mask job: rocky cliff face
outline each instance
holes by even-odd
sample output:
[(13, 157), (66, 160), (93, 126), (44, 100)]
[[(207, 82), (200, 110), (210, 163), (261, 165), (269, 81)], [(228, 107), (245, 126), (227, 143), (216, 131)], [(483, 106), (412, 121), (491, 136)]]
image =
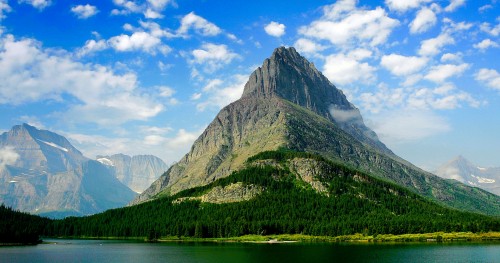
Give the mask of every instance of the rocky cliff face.
[(334, 122), (345, 131), (353, 136), (360, 141), (370, 145), (387, 154), (393, 153), (380, 141), (375, 133), (364, 124), (363, 119), (359, 111), (353, 104), (349, 102), (344, 94), (332, 84), (321, 72), (317, 70), (313, 64), (297, 53), (293, 47), (288, 48), (280, 47), (275, 50), (271, 57), (265, 60), (262, 66), (256, 69), (251, 75), (245, 86), (242, 98), (250, 97), (257, 98), (268, 98), (276, 96), (284, 99), (306, 108)]
[(130, 156), (122, 154), (117, 154), (109, 156), (97, 156), (97, 160), (108, 167), (114, 173), (116, 178), (121, 182), (137, 193), (141, 193), (147, 188), (162, 174), (168, 169), (168, 166), (158, 157), (151, 155), (144, 155)]
[[(265, 60), (263, 66), (252, 74), (241, 99), (223, 108), (203, 133), (194, 143), (190, 152), (174, 165), (137, 198), (130, 204), (137, 204), (164, 195), (170, 195), (186, 189), (207, 184), (244, 167), (247, 158), (263, 151), (283, 148), (319, 154), (329, 159), (344, 163), (373, 175), (396, 183), (445, 205), (465, 210), (500, 215), (500, 198), (478, 189), (447, 181), (424, 171), (396, 156), (381, 143), (363, 123), (358, 111), (326, 78), (292, 48), (277, 48), (270, 59)], [(339, 109), (345, 112), (352, 111), (357, 112), (354, 118), (343, 119), (331, 112), (331, 108)], [(302, 167), (293, 167), (297, 171), (303, 171)]]
[(0, 167), (0, 202), (21, 211), (57, 217), (72, 215), (83, 215), (96, 213), (108, 209), (122, 206), (134, 198), (134, 193), (118, 181), (108, 169), (98, 162), (86, 158), (63, 137), (49, 131), (38, 129), (26, 124), (15, 126), (9, 131), (0, 136), (0, 149), (6, 149), (17, 156), (13, 161)]
[(496, 167), (484, 168), (474, 164), (462, 156), (458, 156), (440, 167), (436, 170), (435, 174), (443, 178), (449, 179), (453, 179), (465, 184), (483, 189), (500, 196), (500, 168)]

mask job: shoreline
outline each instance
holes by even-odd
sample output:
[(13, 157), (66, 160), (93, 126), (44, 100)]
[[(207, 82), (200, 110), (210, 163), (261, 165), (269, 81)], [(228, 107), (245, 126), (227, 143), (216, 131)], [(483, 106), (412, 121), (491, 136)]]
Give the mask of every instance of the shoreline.
[(88, 240), (113, 240), (134, 241), (156, 243), (176, 242), (209, 243), (245, 243), (268, 244), (307, 243), (350, 243), (369, 244), (392, 243), (439, 243), (462, 242), (500, 242), (500, 232), (475, 233), (469, 232), (434, 232), (436, 233), (408, 234), (395, 235), (389, 234), (369, 235), (357, 234), (332, 237), (328, 236), (314, 236), (298, 234), (291, 234), (269, 235), (264, 236), (258, 235), (247, 235), (238, 237), (216, 238), (202, 238), (186, 237), (168, 236), (153, 240), (148, 240), (144, 237), (43, 237), (49, 239), (65, 239)]

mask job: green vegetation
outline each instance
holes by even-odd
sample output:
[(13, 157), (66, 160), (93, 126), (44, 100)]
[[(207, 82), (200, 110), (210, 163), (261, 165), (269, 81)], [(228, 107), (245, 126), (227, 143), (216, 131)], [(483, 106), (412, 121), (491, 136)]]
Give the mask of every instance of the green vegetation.
[[(160, 237), (228, 238), (249, 235), (262, 235), (297, 234), (316, 236), (335, 236), (352, 235), (359, 233), (364, 236), (379, 236), (383, 234), (413, 234), (439, 232), (484, 232), (500, 230), (500, 220), (496, 218), (445, 208), (406, 189), (389, 182), (378, 179), (348, 167), (328, 161), (319, 156), (282, 150), (283, 151), (264, 152), (249, 159), (247, 168), (236, 172), (229, 176), (202, 187), (198, 187), (180, 192), (173, 196), (165, 197), (136, 206), (110, 210), (94, 216), (53, 221), (46, 231), (48, 236), (83, 237), (149, 237), (154, 240)], [(205, 203), (195, 200), (173, 201), (183, 197), (199, 196), (216, 186), (225, 186), (238, 182), (262, 186), (266, 190), (252, 200), (235, 203), (217, 204)], [(328, 190), (327, 194), (318, 193), (309, 187), (302, 187), (305, 182), (297, 183), (300, 178), (289, 169), (288, 162), (295, 158), (307, 158), (321, 162), (322, 174), (317, 178)], [(253, 161), (272, 159), (281, 165), (252, 165)]]
[[(352, 168), (329, 161), (320, 156), (308, 153), (281, 150), (261, 153), (249, 159), (246, 168), (205, 186), (190, 189), (135, 206), (109, 210), (100, 214), (84, 217), (71, 217), (61, 220), (52, 220), (16, 212), (4, 206), (0, 206), (1, 242), (18, 243), (29, 243), (38, 241), (39, 234), (55, 237), (96, 238), (140, 238), (152, 241), (162, 240), (227, 241), (257, 241), (266, 242), (271, 239), (282, 241), (394, 241), (443, 241), (455, 239), (470, 240), (499, 239), (500, 233), (488, 233), (500, 230), (500, 219), (446, 208), (393, 183), (376, 178)], [(265, 190), (251, 200), (232, 203), (215, 204), (187, 198), (201, 196), (217, 186), (224, 187), (238, 182), (261, 187)], [(299, 175), (298, 168), (307, 173)], [(317, 188), (318, 182), (323, 187)], [(316, 188), (311, 184), (316, 183)], [(451, 234), (443, 233), (460, 232)]]
[(5, 244), (9, 245), (14, 244), (36, 244), (40, 242), (40, 236), (43, 232), (46, 226), (50, 223), (50, 219), (45, 218), (15, 211), (1, 203), (0, 208), (0, 244)]

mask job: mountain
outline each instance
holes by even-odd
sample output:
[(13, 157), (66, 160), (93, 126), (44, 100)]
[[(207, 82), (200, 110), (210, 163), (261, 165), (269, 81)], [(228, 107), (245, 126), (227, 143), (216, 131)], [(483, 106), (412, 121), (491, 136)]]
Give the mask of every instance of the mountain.
[(243, 168), (246, 160), (259, 152), (282, 149), (319, 154), (327, 159), (340, 162), (375, 176), (398, 184), (446, 206), (485, 214), (500, 215), (500, 198), (483, 190), (472, 188), (457, 182), (448, 181), (420, 169), (395, 155), (377, 139), (376, 134), (364, 125), (358, 110), (346, 99), (342, 92), (329, 82), (314, 66), (292, 48), (280, 47), (257, 69), (252, 73), (241, 98), (222, 109), (192, 146), (189, 152), (132, 202), (131, 206), (162, 196), (169, 196), (190, 188), (206, 185)]
[(474, 164), (462, 156), (458, 156), (438, 168), (435, 172), (435, 174), (443, 178), (456, 180), (460, 182), (471, 186), (480, 188), (500, 196), (500, 167), (484, 168)]
[(151, 155), (144, 155), (130, 156), (122, 154), (116, 154), (109, 156), (97, 156), (96, 160), (105, 165), (112, 170), (118, 180), (137, 193), (141, 193), (147, 188), (162, 174), (168, 169), (168, 166), (158, 157)]
[(65, 138), (55, 133), (45, 130), (40, 130), (27, 124), (14, 126), (10, 131), (0, 134), (0, 148), (18, 157), (0, 167), (0, 202), (17, 210), (54, 217), (62, 217), (70, 215), (87, 215), (122, 206), (134, 198), (135, 194), (116, 179), (107, 167), (96, 161), (88, 159)]

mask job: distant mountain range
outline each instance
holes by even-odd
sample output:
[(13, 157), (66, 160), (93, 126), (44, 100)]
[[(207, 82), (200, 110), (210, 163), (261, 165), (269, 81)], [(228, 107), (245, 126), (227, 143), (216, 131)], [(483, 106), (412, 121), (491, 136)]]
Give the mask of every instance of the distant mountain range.
[(443, 178), (456, 180), (462, 183), (481, 188), (500, 196), (500, 167), (496, 167), (484, 168), (474, 164), (462, 156), (458, 156), (439, 167), (435, 172), (435, 174)]
[(111, 163), (102, 164), (104, 159), (92, 160), (86, 157), (61, 135), (45, 130), (40, 130), (27, 124), (14, 126), (10, 131), (0, 134), (0, 203), (21, 211), (53, 217), (77, 216), (97, 213), (112, 208), (122, 207), (132, 200), (136, 194), (157, 177), (166, 169), (166, 165), (155, 156), (138, 156), (130, 157), (123, 155), (114, 155), (108, 158)]
[(168, 166), (158, 157), (151, 155), (144, 155), (130, 156), (122, 154), (117, 154), (109, 156), (97, 156), (96, 160), (105, 165), (113, 171), (116, 178), (121, 182), (137, 193), (142, 193), (147, 188), (162, 174), (168, 169)]

